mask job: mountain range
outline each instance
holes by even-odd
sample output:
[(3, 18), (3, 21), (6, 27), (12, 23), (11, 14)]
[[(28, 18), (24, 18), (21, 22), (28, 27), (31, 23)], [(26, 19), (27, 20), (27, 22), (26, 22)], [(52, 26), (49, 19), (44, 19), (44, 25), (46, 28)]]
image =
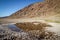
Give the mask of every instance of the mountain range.
[[(26, 19), (24, 18), (28, 19), (26, 18), (32, 18), (43, 19), (48, 21), (52, 21), (50, 20), (58, 22), (60, 19), (60, 0), (45, 0), (42, 2), (32, 3), (34, 4), (29, 5), (26, 7), (20, 10), (19, 10), (16, 12), (7, 17), (0, 18), (1, 20), (3, 19)], [(6, 20), (4, 20), (4, 21), (5, 21)]]
[(59, 11), (60, 13), (60, 0), (45, 0), (44, 2), (40, 2), (34, 3), (20, 10), (19, 10), (16, 12), (10, 15), (8, 18), (27, 18), (40, 17), (47, 17), (52, 16), (58, 14), (60, 14)]

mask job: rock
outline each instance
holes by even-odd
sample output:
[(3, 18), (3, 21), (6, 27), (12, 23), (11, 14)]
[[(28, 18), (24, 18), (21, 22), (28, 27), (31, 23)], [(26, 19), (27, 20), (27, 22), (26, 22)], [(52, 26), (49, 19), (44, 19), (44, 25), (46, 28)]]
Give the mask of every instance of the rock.
[(0, 26), (0, 40), (60, 40), (60, 36), (59, 36), (52, 32), (50, 32), (43, 30), (33, 30), (25, 31), (23, 30), (18, 32), (14, 31), (11, 30), (4, 26), (5, 27)]

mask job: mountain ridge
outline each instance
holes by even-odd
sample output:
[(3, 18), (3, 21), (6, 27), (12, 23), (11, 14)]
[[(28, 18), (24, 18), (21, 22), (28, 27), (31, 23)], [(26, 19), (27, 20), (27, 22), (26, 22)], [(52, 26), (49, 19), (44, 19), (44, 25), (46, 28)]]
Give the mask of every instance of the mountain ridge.
[[(41, 2), (34, 3), (30, 5), (29, 5), (26, 7), (20, 10), (19, 10), (16, 12), (7, 17), (8, 18), (28, 18), (39, 17), (43, 17), (43, 18), (55, 15), (60, 12), (60, 8), (59, 10), (60, 6), (58, 5), (60, 5), (59, 1), (60, 3), (60, 0), (43, 0), (45, 1)], [(57, 12), (57, 10), (58, 10), (58, 11)]]
[(0, 19), (0, 22), (4, 22), (2, 21), (7, 22), (7, 21), (10, 22), (17, 22), (15, 21), (20, 22), (25, 22), (26, 20), (29, 21), (31, 20), (29, 19), (33, 19), (31, 21), (34, 20), (42, 20), (40, 19), (45, 20), (52, 22), (50, 21), (59, 22), (60, 22), (60, 0), (44, 0), (46, 1), (36, 3), (29, 5), (26, 7), (20, 10), (19, 10), (16, 12), (5, 18)]

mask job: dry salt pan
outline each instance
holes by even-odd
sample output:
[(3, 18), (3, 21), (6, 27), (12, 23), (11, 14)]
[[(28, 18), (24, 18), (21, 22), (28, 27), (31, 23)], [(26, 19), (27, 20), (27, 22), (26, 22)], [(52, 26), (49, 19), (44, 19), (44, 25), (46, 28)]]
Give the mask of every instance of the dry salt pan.
[(48, 23), (53, 26), (51, 27), (46, 27), (46, 30), (53, 32), (54, 32), (58, 35), (60, 36), (60, 23)]

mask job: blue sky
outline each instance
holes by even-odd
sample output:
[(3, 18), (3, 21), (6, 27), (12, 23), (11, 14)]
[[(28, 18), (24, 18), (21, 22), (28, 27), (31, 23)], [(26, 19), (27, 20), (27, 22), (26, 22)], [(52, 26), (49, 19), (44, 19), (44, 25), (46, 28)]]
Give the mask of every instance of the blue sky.
[(0, 0), (0, 17), (8, 16), (12, 14), (13, 13), (14, 13), (19, 10), (31, 4), (36, 2), (40, 2), (44, 0)]

